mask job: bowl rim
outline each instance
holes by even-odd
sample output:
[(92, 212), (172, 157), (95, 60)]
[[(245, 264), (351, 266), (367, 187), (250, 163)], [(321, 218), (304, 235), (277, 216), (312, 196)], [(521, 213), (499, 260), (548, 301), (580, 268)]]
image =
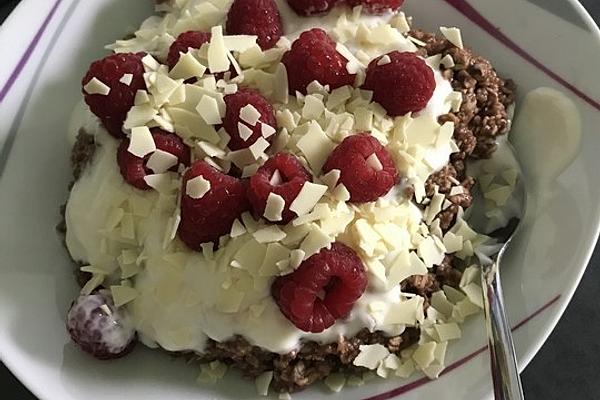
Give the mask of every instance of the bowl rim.
[[(590, 226), (594, 232), (593, 237), (586, 251), (580, 253), (576, 265), (582, 265), (577, 275), (573, 280), (573, 284), (569, 285), (564, 292), (552, 300), (547, 305), (536, 311), (536, 315), (550, 305), (556, 306), (556, 310), (550, 318), (546, 328), (536, 341), (531, 344), (522, 355), (519, 365), (519, 371), (524, 370), (545, 343), (563, 315), (581, 281), (588, 267), (600, 235), (600, 217)], [(52, 18), (60, 7), (64, 0), (56, 0), (25, 53), (9, 77), (6, 85), (0, 89), (0, 105), (7, 96), (12, 85), (14, 72), (23, 69), (38, 42), (45, 32)], [(40, 399), (47, 399), (42, 386), (38, 384), (19, 367), (16, 361), (5, 356), (4, 352), (0, 347), (0, 359), (9, 370), (33, 395)], [(569, 5), (575, 10), (597, 42), (600, 46), (600, 28), (582, 4), (577, 0), (567, 0)], [(4, 26), (16, 23), (25, 10), (29, 10), (35, 0), (22, 0), (4, 22)], [(4, 171), (5, 162), (8, 157), (12, 143), (10, 136), (5, 143), (0, 142), (0, 179)], [(597, 208), (597, 214), (600, 215), (600, 203)], [(5, 34), (5, 30), (0, 30), (0, 36)], [(71, 0), (71, 2), (79, 3), (79, 0)]]

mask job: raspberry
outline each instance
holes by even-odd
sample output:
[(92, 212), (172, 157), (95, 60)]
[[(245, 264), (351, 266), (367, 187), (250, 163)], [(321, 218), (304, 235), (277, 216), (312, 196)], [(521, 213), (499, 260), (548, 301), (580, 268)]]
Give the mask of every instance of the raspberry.
[(417, 112), (426, 107), (434, 92), (436, 85), (432, 69), (420, 58), (413, 53), (393, 51), (387, 54), (391, 62), (381, 65), (377, 65), (381, 57), (374, 60), (369, 64), (363, 89), (373, 90), (373, 100), (383, 106), (390, 116), (400, 116), (412, 112)]
[(360, 258), (350, 247), (338, 242), (334, 242), (330, 249), (324, 249), (304, 261), (297, 270), (288, 275), (276, 278), (271, 288), (272, 296), (284, 315), (288, 319), (297, 327), (306, 332), (319, 333), (333, 325), (336, 319), (344, 318), (349, 314), (354, 304), (363, 294), (367, 286), (367, 278), (365, 268)]
[[(250, 180), (248, 191), (248, 197), (254, 216), (258, 219), (262, 217), (264, 213), (266, 204), (270, 193), (274, 193), (281, 196), (285, 201), (285, 207), (282, 213), (282, 221), (277, 221), (278, 223), (285, 224), (291, 221), (297, 215), (288, 208), (295, 199), (306, 182), (311, 180), (311, 176), (295, 156), (287, 153), (278, 153), (270, 158), (256, 173)], [(273, 177), (277, 170), (281, 178), (281, 182), (273, 182)]]
[(332, 9), (335, 5), (342, 0), (287, 0), (289, 5), (298, 15), (307, 16), (326, 13)]
[[(276, 127), (276, 122), (275, 113), (272, 105), (258, 91), (248, 88), (240, 88), (236, 93), (225, 96), (224, 100), (226, 104), (226, 114), (223, 122), (223, 126), (231, 138), (227, 146), (232, 150), (238, 150), (250, 147), (254, 143), (262, 136), (262, 123), (267, 124), (274, 128)], [(251, 126), (240, 119), (240, 110), (248, 105), (252, 105), (261, 115), (260, 120), (255, 126)], [(238, 124), (244, 124), (253, 131), (252, 135), (245, 140), (240, 135)], [(274, 136), (273, 134), (266, 139), (270, 142)]]
[(95, 294), (79, 297), (73, 303), (67, 315), (67, 329), (72, 339), (83, 350), (96, 358), (104, 360), (120, 358), (129, 353), (135, 345), (135, 332), (131, 321), (123, 309), (117, 309), (107, 291), (101, 291)]
[[(167, 62), (170, 70), (176, 65), (179, 60), (181, 53), (187, 53), (191, 49), (200, 49), (204, 43), (210, 43), (211, 33), (196, 31), (186, 31), (188, 32), (181, 33), (171, 46), (168, 53)], [(238, 75), (233, 65), (231, 66), (229, 71), (232, 78)], [(220, 72), (215, 74), (214, 75), (217, 80), (224, 78), (226, 72)], [(190, 78), (185, 81), (185, 83), (192, 84), (198, 81), (196, 78)], [(211, 74), (210, 70), (206, 71)]]
[[(339, 182), (345, 185), (351, 196), (350, 201), (356, 203), (371, 202), (388, 193), (393, 186), (398, 182), (398, 173), (391, 157), (387, 151), (376, 138), (367, 134), (362, 134), (347, 137), (341, 144), (336, 147), (322, 168), (324, 173), (337, 169), (341, 171)], [(375, 153), (383, 169), (377, 170), (366, 160)]]
[(348, 4), (352, 7), (362, 5), (364, 10), (369, 13), (374, 14), (381, 14), (388, 11), (395, 11), (399, 9), (403, 4), (405, 0), (346, 0)]
[[(192, 250), (200, 250), (202, 243), (215, 242), (222, 236), (229, 233), (235, 219), (239, 218), (241, 214), (249, 209), (246, 194), (246, 187), (241, 180), (222, 173), (203, 161), (197, 161), (185, 173), (183, 179), (181, 207), (181, 221), (179, 227), (179, 235), (183, 242), (187, 244)], [(187, 181), (200, 176), (210, 182), (210, 189), (201, 199), (194, 199), (186, 194)]]
[[(146, 165), (150, 155), (143, 158), (138, 157), (129, 152), (128, 149), (130, 143), (130, 139), (124, 139), (120, 145), (117, 154), (117, 162), (120, 168), (120, 172), (126, 182), (139, 189), (144, 190), (151, 190), (151, 187), (145, 182), (144, 177), (154, 173)], [(158, 128), (154, 128), (151, 132), (157, 149), (170, 153), (178, 158), (178, 164), (183, 164), (188, 167), (190, 163), (190, 148), (184, 144), (180, 138), (176, 135), (162, 130)], [(176, 165), (170, 169), (175, 172), (178, 166)]]
[(171, 45), (168, 52), (167, 63), (171, 70), (177, 63), (180, 57), (180, 53), (187, 53), (190, 48), (195, 49), (200, 49), (204, 43), (210, 42), (211, 34), (206, 32), (196, 31), (186, 31), (188, 32), (181, 33)]
[[(93, 62), (82, 81), (82, 87), (86, 85), (92, 78), (96, 78), (109, 87), (110, 91), (108, 95), (94, 94), (88, 94), (83, 90), (85, 101), (92, 111), (101, 121), (109, 133), (118, 138), (124, 137), (122, 126), (130, 109), (134, 104), (134, 99), (137, 91), (147, 89), (143, 78), (144, 70), (141, 60), (146, 53), (122, 53), (108, 56), (103, 59)], [(129, 86), (119, 81), (126, 74), (133, 74), (133, 79)]]
[(322, 29), (314, 28), (301, 34), (299, 38), (292, 44), (291, 50), (285, 53), (282, 59), (287, 71), (290, 94), (294, 95), (297, 91), (306, 95), (306, 88), (311, 82), (316, 80), (323, 85), (329, 85), (331, 90), (346, 85), (353, 85), (356, 75), (351, 75), (346, 68), (348, 61), (336, 49), (336, 44)]
[(283, 34), (283, 27), (280, 13), (274, 0), (235, 0), (232, 5), (227, 16), (226, 29), (227, 33), (231, 35), (253, 35), (257, 36), (257, 44), (264, 50), (274, 47), (277, 42)]

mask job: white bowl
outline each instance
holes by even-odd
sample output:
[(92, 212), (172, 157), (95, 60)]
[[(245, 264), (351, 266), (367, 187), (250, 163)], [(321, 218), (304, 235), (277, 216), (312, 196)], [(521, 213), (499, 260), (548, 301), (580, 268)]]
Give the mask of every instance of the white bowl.
[[(98, 362), (77, 350), (70, 342), (64, 328), (64, 315), (76, 291), (70, 261), (54, 228), (59, 221), (59, 207), (65, 200), (70, 179), (69, 154), (65, 134), (70, 111), (80, 96), (79, 81), (90, 61), (103, 55), (102, 46), (124, 35), (151, 13), (150, 1), (83, 0), (23, 0), (0, 30), (0, 48), (4, 49), (0, 73), (0, 145), (4, 143), (0, 164), (0, 358), (34, 394), (43, 399), (177, 399), (256, 398), (252, 383), (232, 375), (214, 388), (195, 384), (196, 369), (159, 352), (138, 348), (129, 358), (114, 362)], [(592, 20), (575, 0), (563, 0), (561, 14), (581, 23), (578, 27), (524, 0), (491, 1), (487, 0), (408, 0), (406, 10), (420, 26), (434, 31), (440, 25), (461, 27), (466, 44), (492, 60), (502, 75), (512, 77), (519, 85), (521, 95), (538, 86), (550, 86), (563, 91), (575, 101), (583, 118), (583, 144), (577, 159), (550, 187), (532, 194), (536, 214), (512, 247), (503, 271), (508, 313), (515, 329), (515, 340), (521, 368), (525, 367), (545, 341), (574, 293), (596, 242), (600, 219), (600, 188), (596, 180), (600, 162), (599, 110), (600, 86), (597, 74), (600, 58), (600, 35)], [(410, 380), (375, 380), (359, 388), (344, 388), (343, 399), (386, 399), (402, 394), (404, 399), (480, 399), (489, 397), (491, 389), (481, 316), (466, 324), (463, 340), (449, 348), (447, 372), (436, 382), (417, 377)], [(295, 400), (322, 398), (328, 391), (319, 386), (293, 396)], [(508, 47), (489, 33), (497, 26), (521, 51)]]

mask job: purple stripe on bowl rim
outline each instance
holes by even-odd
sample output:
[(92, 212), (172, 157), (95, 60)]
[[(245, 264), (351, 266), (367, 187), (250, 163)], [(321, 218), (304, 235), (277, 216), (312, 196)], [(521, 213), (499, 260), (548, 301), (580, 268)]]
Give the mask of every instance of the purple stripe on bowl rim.
[(527, 61), (546, 74), (554, 80), (572, 92), (595, 109), (600, 111), (600, 103), (589, 96), (546, 66), (513, 41), (496, 27), (478, 11), (466, 0), (443, 0), (488, 33), (493, 37)]
[(5, 99), (8, 93), (25, 67), (31, 56), (38, 44), (59, 6), (63, 0), (56, 0), (56, 1), (30, 43), (6, 82), (0, 91), (0, 103)]
[[(434, 381), (427, 377), (424, 377), (417, 380), (386, 392), (363, 399), (364, 400), (388, 400), (400, 395), (407, 393)], [(487, 345), (478, 349), (466, 356), (447, 366), (445, 370), (441, 373), (440, 377), (443, 376), (464, 365), (481, 354), (487, 351)], [(525, 318), (512, 328), (513, 332), (519, 329), (556, 303), (561, 298), (560, 294), (542, 306), (530, 315)]]

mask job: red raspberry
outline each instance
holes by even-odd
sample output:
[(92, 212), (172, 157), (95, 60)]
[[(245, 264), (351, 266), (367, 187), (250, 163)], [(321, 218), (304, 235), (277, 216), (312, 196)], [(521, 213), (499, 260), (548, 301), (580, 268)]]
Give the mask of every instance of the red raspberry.
[(299, 38), (292, 44), (292, 48), (284, 54), (282, 61), (286, 67), (287, 71), (290, 94), (295, 95), (296, 91), (306, 94), (306, 87), (315, 80), (324, 85), (329, 85), (331, 90), (346, 85), (353, 85), (356, 76), (348, 73), (346, 66), (349, 61), (336, 50), (336, 44), (322, 29), (314, 28), (301, 34)]
[(350, 247), (338, 242), (334, 242), (330, 249), (323, 249), (303, 262), (296, 271), (288, 275), (276, 278), (271, 288), (272, 296), (283, 314), (297, 327), (306, 332), (319, 333), (333, 325), (336, 319), (344, 318), (349, 314), (354, 304), (363, 294), (367, 286), (367, 278), (365, 268), (360, 258)]
[[(181, 221), (179, 227), (179, 238), (193, 250), (200, 250), (202, 243), (215, 242), (222, 236), (229, 233), (235, 219), (239, 218), (241, 214), (249, 209), (246, 194), (246, 188), (243, 181), (222, 173), (203, 161), (196, 161), (185, 173), (183, 179), (181, 206)], [(187, 181), (200, 176), (210, 182), (210, 189), (201, 199), (194, 199), (186, 194)]]
[(348, 4), (352, 7), (362, 5), (364, 10), (369, 13), (374, 14), (381, 14), (388, 11), (395, 11), (399, 9), (403, 4), (405, 0), (346, 0)]
[[(78, 344), (81, 349), (98, 359), (105, 360), (120, 358), (129, 353), (135, 345), (135, 331), (132, 323), (124, 310), (116, 308), (111, 297), (104, 290), (94, 294), (80, 297), (74, 301), (67, 315), (67, 329), (73, 341)], [(108, 307), (109, 313), (104, 309)]]
[[(196, 31), (186, 31), (188, 32), (181, 33), (169, 49), (167, 60), (167, 63), (170, 69), (174, 68), (179, 60), (181, 53), (187, 53), (191, 47), (191, 49), (200, 49), (204, 43), (210, 43), (211, 33)], [(229, 71), (232, 78), (238, 75), (232, 64)], [(215, 75), (216, 80), (223, 79), (225, 72), (220, 72)], [(185, 83), (192, 84), (198, 81), (196, 78), (190, 78), (185, 81)], [(209, 69), (207, 73), (211, 73)]]
[(375, 59), (369, 64), (363, 89), (373, 90), (373, 100), (383, 106), (390, 116), (400, 116), (412, 112), (417, 112), (426, 107), (434, 92), (436, 85), (433, 71), (423, 60), (413, 53), (394, 51), (387, 54), (392, 62), (381, 65), (377, 65), (381, 57)]
[[(388, 193), (393, 186), (398, 182), (398, 173), (391, 157), (387, 151), (376, 138), (367, 134), (362, 134), (347, 137), (341, 144), (336, 147), (322, 168), (324, 173), (337, 169), (341, 171), (339, 182), (345, 185), (351, 196), (350, 201), (356, 203), (371, 202)], [(383, 169), (378, 171), (369, 164), (367, 159), (375, 153)]]
[[(134, 99), (137, 91), (147, 89), (143, 78), (144, 68), (141, 60), (146, 53), (122, 53), (108, 56), (103, 59), (93, 62), (82, 81), (82, 87), (86, 85), (92, 78), (96, 78), (111, 88), (108, 95), (94, 94), (88, 94), (82, 89), (85, 100), (90, 109), (101, 121), (110, 134), (118, 138), (124, 137), (122, 126), (130, 109), (134, 104)], [(119, 81), (124, 74), (133, 74), (133, 80), (129, 86)]]
[(283, 34), (283, 26), (280, 14), (277, 5), (274, 0), (235, 0), (232, 5), (227, 16), (226, 29), (227, 33), (231, 35), (253, 35), (257, 36), (257, 44), (264, 50), (274, 47), (277, 42)]
[(177, 63), (180, 57), (180, 53), (187, 53), (190, 48), (195, 49), (200, 49), (204, 43), (210, 42), (211, 34), (206, 32), (196, 31), (186, 31), (188, 32), (181, 33), (171, 45), (168, 52), (167, 63), (171, 70)]
[[(155, 173), (149, 169), (146, 164), (151, 155), (141, 158), (134, 155), (128, 151), (130, 140), (125, 138), (120, 145), (117, 154), (117, 162), (120, 168), (120, 172), (126, 182), (139, 189), (144, 190), (152, 190), (145, 181), (143, 177)], [(180, 138), (176, 135), (157, 128), (151, 130), (157, 149), (170, 153), (178, 158), (179, 164), (183, 164), (188, 167), (190, 163), (190, 148), (184, 144)], [(177, 165), (170, 169), (177, 172)]]
[[(277, 126), (273, 106), (258, 91), (248, 88), (240, 88), (236, 93), (225, 96), (224, 100), (226, 104), (226, 113), (223, 122), (223, 126), (231, 138), (227, 146), (232, 150), (238, 150), (250, 147), (254, 143), (262, 136), (262, 124), (267, 124), (274, 128)], [(251, 126), (240, 118), (240, 110), (248, 105), (252, 105), (261, 115), (259, 122), (255, 126)], [(238, 123), (243, 124), (252, 129), (253, 133), (247, 140), (243, 140), (239, 132)], [(265, 139), (271, 142), (275, 135), (272, 135)]]
[(289, 5), (298, 15), (307, 16), (326, 13), (330, 11), (334, 6), (342, 0), (287, 0)]
[[(278, 153), (269, 159), (256, 173), (250, 180), (248, 191), (248, 198), (255, 218), (259, 219), (263, 216), (268, 197), (271, 192), (281, 196), (285, 201), (285, 207), (282, 213), (282, 221), (271, 221), (285, 224), (291, 221), (297, 215), (288, 208), (295, 199), (306, 182), (311, 180), (311, 175), (302, 165), (296, 157), (287, 153)], [(276, 171), (278, 171), (281, 178), (280, 182), (271, 182)]]

